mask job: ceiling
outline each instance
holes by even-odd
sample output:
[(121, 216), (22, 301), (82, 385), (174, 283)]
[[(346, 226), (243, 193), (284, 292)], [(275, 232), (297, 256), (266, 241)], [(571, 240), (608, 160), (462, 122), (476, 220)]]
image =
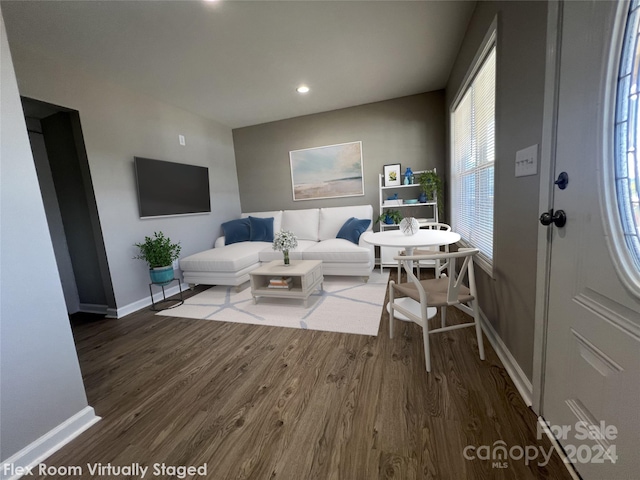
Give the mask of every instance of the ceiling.
[[(21, 1), (1, 2), (10, 45), (17, 44), (89, 74), (145, 94), (234, 128), (252, 125), (400, 97), (444, 88), (476, 1), (267, 1), (222, 0), (218, 2), (190, 1)], [(294, 89), (303, 83), (311, 88), (310, 94), (300, 95)]]

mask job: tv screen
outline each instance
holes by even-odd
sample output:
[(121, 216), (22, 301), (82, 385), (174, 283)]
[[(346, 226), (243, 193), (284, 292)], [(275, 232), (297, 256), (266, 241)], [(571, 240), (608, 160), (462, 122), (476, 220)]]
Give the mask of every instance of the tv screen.
[(150, 217), (211, 212), (208, 168), (171, 162), (135, 157), (134, 160), (136, 176), (140, 216), (141, 218)]

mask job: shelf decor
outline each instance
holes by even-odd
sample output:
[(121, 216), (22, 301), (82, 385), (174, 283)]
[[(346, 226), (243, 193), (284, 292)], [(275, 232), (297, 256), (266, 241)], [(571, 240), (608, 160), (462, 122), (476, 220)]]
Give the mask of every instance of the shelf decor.
[(400, 211), (391, 209), (386, 211), (382, 212), (376, 221), (376, 223), (382, 222), (387, 225), (398, 225), (401, 221), (403, 217)]
[(397, 186), (401, 185), (401, 164), (389, 164), (384, 166), (384, 187)]
[(420, 228), (419, 222), (415, 218), (411, 217), (405, 217), (400, 223), (400, 229), (402, 233), (408, 236), (412, 236), (418, 232)]
[(293, 201), (354, 196), (364, 196), (362, 149), (362, 141), (289, 151), (293, 196)]
[[(423, 187), (420, 182), (420, 177), (424, 170), (412, 171), (414, 182), (408, 185), (387, 186), (384, 172), (378, 175), (379, 201), (379, 215), (376, 224), (381, 232), (397, 230), (405, 234), (411, 234), (427, 223), (433, 222), (438, 223), (440, 217), (439, 213), (440, 199), (438, 194), (433, 200), (424, 198)], [(398, 248), (380, 246), (380, 267), (397, 267), (397, 261), (394, 257), (398, 254)], [(420, 217), (417, 219), (409, 220), (409, 217)], [(399, 175), (398, 180), (403, 181), (403, 177)], [(426, 175), (425, 179), (431, 177), (431, 175)], [(421, 194), (421, 198), (416, 198)], [(403, 219), (408, 220), (403, 223)]]
[(442, 179), (437, 174), (435, 169), (429, 170), (423, 172), (418, 175), (418, 182), (420, 185), (424, 196), (423, 198), (425, 202), (429, 201), (433, 201), (437, 202), (440, 209), (442, 209), (444, 204)]

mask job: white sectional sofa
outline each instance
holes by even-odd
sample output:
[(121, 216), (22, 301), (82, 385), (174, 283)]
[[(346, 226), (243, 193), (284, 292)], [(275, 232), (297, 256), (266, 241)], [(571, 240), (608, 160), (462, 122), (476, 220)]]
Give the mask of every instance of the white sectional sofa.
[[(375, 264), (374, 246), (360, 240), (357, 245), (348, 240), (336, 237), (342, 226), (352, 217), (371, 220), (367, 231), (372, 230), (373, 220), (373, 209), (371, 205), (276, 211), (243, 213), (240, 218), (273, 218), (273, 230), (275, 234), (282, 229), (292, 231), (298, 238), (298, 247), (290, 252), (290, 259), (323, 260), (323, 275), (363, 276), (366, 282)], [(183, 273), (184, 281), (190, 284), (223, 285), (239, 286), (249, 280), (249, 272), (258, 267), (263, 263), (283, 258), (282, 252), (272, 250), (272, 242), (256, 241), (245, 241), (225, 245), (225, 237), (221, 237), (216, 240), (214, 248), (185, 257), (180, 259), (180, 267)]]

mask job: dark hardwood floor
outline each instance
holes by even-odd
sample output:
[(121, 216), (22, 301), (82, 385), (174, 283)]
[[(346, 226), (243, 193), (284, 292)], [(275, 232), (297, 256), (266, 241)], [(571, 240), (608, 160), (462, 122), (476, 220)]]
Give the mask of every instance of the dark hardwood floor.
[[(539, 446), (547, 453), (551, 447), (547, 439), (536, 439), (536, 416), (526, 407), (491, 346), (485, 341), (486, 361), (480, 361), (473, 328), (456, 330), (432, 337), (432, 374), (425, 372), (421, 329), (417, 325), (398, 322), (394, 340), (388, 337), (388, 314), (384, 312), (377, 337), (164, 317), (146, 309), (121, 319), (74, 322), (73, 329), (89, 403), (103, 419), (44, 462), (48, 466), (83, 466), (83, 478), (92, 478), (87, 465), (124, 466), (134, 464), (151, 467), (144, 478), (179, 478), (175, 475), (154, 475), (153, 464), (206, 466), (208, 475), (197, 478), (224, 479), (347, 480), (370, 479), (558, 479), (571, 478), (555, 452), (547, 466), (539, 466), (540, 457), (526, 465), (524, 460), (507, 459), (501, 468), (494, 467), (491, 460), (466, 460), (462, 454), (466, 446), (485, 447), (491, 453), (500, 440), (506, 448)], [(459, 321), (465, 317), (459, 310), (449, 309), (448, 320)], [(107, 475), (98, 478), (141, 478), (137, 475)], [(335, 322), (348, 322), (349, 318), (336, 318)]]

